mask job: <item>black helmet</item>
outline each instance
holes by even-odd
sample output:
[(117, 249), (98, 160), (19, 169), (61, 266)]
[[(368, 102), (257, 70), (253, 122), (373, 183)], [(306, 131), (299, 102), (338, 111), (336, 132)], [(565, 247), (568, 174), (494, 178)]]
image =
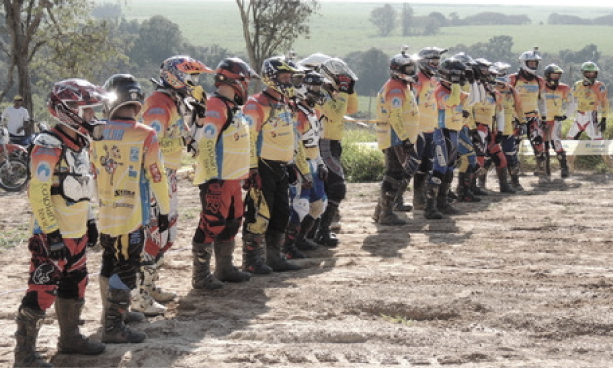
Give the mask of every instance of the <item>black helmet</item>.
[[(564, 71), (561, 67), (556, 64), (550, 64), (545, 67), (544, 72), (545, 79), (548, 84), (553, 86), (557, 86), (559, 84), (559, 80)], [(551, 76), (553, 74), (558, 74), (561, 76), (557, 78), (559, 79), (552, 79)]]
[(441, 81), (445, 82), (454, 83), (458, 83), (463, 84), (465, 81), (465, 74), (466, 68), (465, 64), (455, 57), (451, 57), (443, 60), (440, 64), (438, 70), (439, 75)]
[(105, 83), (104, 88), (109, 94), (109, 98), (105, 102), (105, 114), (108, 119), (111, 119), (116, 110), (121, 107), (132, 104), (142, 106), (144, 102), (144, 94), (140, 85), (134, 76), (130, 74), (115, 74), (108, 79)]
[(390, 71), (390, 76), (395, 79), (401, 80), (407, 82), (414, 82), (414, 79), (417, 72), (417, 65), (415, 57), (406, 53), (404, 51), (396, 55), (391, 58), (389, 67)]
[(436, 47), (425, 47), (420, 50), (417, 55), (419, 69), (425, 74), (429, 77), (434, 76), (437, 70), (442, 53), (443, 54), (449, 50)]

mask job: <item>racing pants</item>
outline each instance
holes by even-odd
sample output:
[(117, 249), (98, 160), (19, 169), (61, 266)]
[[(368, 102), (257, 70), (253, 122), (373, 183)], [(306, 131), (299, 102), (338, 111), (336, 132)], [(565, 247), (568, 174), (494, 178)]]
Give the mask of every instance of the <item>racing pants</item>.
[(199, 185), (200, 193), (200, 200), (202, 208), (198, 226), (193, 237), (193, 242), (198, 244), (205, 243), (211, 243), (215, 241), (227, 241), (234, 240), (242, 221), (244, 210), (240, 180), (225, 180), (213, 179)]

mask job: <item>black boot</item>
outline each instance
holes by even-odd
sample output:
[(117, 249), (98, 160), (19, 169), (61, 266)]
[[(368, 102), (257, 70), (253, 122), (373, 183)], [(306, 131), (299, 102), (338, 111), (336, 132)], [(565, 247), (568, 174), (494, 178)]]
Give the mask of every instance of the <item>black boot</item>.
[(148, 336), (143, 332), (132, 330), (124, 323), (123, 316), (124, 312), (129, 308), (131, 290), (117, 289), (108, 289), (107, 294), (107, 305), (105, 311), (105, 321), (102, 339), (102, 343), (142, 343)]
[(405, 204), (403, 196), (405, 192), (410, 181), (410, 178), (406, 178), (401, 181), (398, 188), (397, 192), (394, 197), (393, 210), (403, 212), (409, 212), (413, 210), (413, 205)]
[(500, 192), (503, 193), (515, 194), (516, 192), (508, 182), (507, 173), (507, 169), (506, 167), (504, 168), (496, 168), (497, 175), (499, 180)]
[(443, 219), (443, 214), (438, 210), (437, 205), (437, 199), (439, 192), (439, 186), (429, 183), (425, 185), (426, 197), (426, 207), (424, 211), (424, 217), (427, 219)]
[(243, 252), (242, 267), (243, 271), (253, 274), (269, 274), (273, 272), (271, 268), (265, 264), (264, 234), (256, 234), (245, 231), (243, 231)]
[(543, 152), (537, 154), (536, 161), (537, 166), (536, 168), (535, 175), (539, 177), (539, 182), (547, 182), (549, 181), (546, 173), (546, 154)]
[(213, 273), (211, 273), (210, 263), (213, 251), (213, 243), (201, 243), (192, 241), (193, 266), (192, 273), (192, 287), (195, 289), (206, 289), (211, 290), (223, 288), (224, 286), (223, 282), (217, 279)]
[(460, 172), (458, 175), (458, 180), (457, 193), (459, 202), (479, 202), (482, 200), (475, 196), (470, 189), (471, 183), (470, 174), (467, 172)]
[(562, 179), (563, 178), (567, 178), (569, 175), (569, 168), (567, 162), (566, 154), (564, 151), (562, 152), (557, 153), (557, 158), (559, 162), (561, 174)]
[(385, 192), (381, 189), (380, 206), (380, 212), (378, 218), (378, 224), (382, 225), (393, 226), (401, 226), (406, 224), (407, 222), (399, 217), (394, 213), (392, 209), (395, 204), (395, 199), (396, 197), (394, 193)]
[[(99, 277), (100, 294), (102, 303), (103, 310), (106, 310), (108, 302), (107, 299), (107, 294), (109, 287), (109, 278), (101, 275)], [(142, 322), (147, 318), (143, 313), (134, 311), (126, 310), (123, 314), (123, 320), (125, 324), (133, 323)], [(105, 313), (102, 313), (101, 323), (104, 327), (105, 321)]]
[(79, 330), (79, 321), (85, 301), (82, 299), (78, 300), (61, 298), (57, 297), (55, 303), (55, 308), (60, 330), (60, 335), (58, 341), (58, 352), (64, 354), (72, 354), (95, 355), (101, 354), (105, 349), (105, 345), (97, 341), (89, 339), (81, 334)]
[(234, 282), (238, 283), (239, 282), (249, 281), (251, 277), (251, 273), (240, 271), (233, 263), (233, 254), (235, 247), (235, 240), (228, 240), (224, 241), (214, 241), (215, 267), (214, 275), (219, 281)]
[(283, 247), (283, 253), (287, 259), (298, 259), (307, 258), (306, 255), (299, 251), (296, 246), (297, 238), (300, 231), (301, 223), (290, 222), (287, 227), (285, 235), (285, 239)]
[(25, 307), (21, 307), (16, 318), (17, 323), (16, 342), (15, 350), (14, 367), (31, 367), (54, 368), (52, 364), (45, 362), (41, 355), (36, 352), (36, 343), (40, 328), (45, 317), (45, 312), (41, 310), (37, 310)]
[(524, 191), (524, 189), (519, 180), (519, 173), (520, 169), (519, 164), (516, 164), (516, 165), (508, 167), (509, 174), (511, 179), (511, 186), (516, 192), (523, 191)]
[(439, 188), (439, 192), (437, 198), (437, 207), (439, 211), (443, 214), (448, 215), (453, 215), (458, 214), (461, 212), (452, 206), (449, 200), (449, 193), (453, 179), (453, 173), (454, 172), (450, 171), (446, 173), (442, 183)]
[(424, 210), (426, 207), (426, 201), (424, 189), (424, 186), (426, 178), (426, 173), (416, 172), (413, 178), (413, 204), (414, 210)]
[(330, 231), (330, 226), (338, 210), (338, 207), (329, 203), (324, 213), (321, 217), (319, 227), (315, 241), (319, 244), (329, 247), (335, 247), (338, 245), (339, 241), (335, 234)]
[[(487, 172), (481, 169), (475, 169), (472, 174), (471, 177), (471, 184), (470, 189), (474, 195), (483, 196), (485, 196), (489, 194), (485, 189), (485, 184), (486, 182), (485, 177), (487, 174)], [(478, 187), (477, 182), (477, 178), (479, 178), (480, 185)], [(482, 170), (486, 174), (481, 174)], [(483, 176), (483, 178), (480, 177)]]
[(550, 154), (548, 149), (547, 147), (545, 154), (545, 175), (549, 177), (551, 176), (551, 162)]
[(266, 263), (273, 271), (278, 272), (300, 270), (299, 266), (287, 260), (281, 249), (284, 243), (285, 233), (268, 229), (265, 235), (266, 251)]
[(316, 242), (312, 240), (307, 237), (311, 231), (317, 221), (311, 216), (312, 215), (307, 214), (300, 224), (300, 230), (296, 238), (296, 247), (300, 250), (304, 250), (308, 251), (317, 249), (319, 246)]

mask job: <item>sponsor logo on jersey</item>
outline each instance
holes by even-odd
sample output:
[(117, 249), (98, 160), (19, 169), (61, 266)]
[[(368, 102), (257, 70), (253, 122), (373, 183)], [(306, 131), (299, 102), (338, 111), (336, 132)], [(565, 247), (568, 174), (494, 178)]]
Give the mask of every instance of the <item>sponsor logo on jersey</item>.
[(217, 130), (216, 125), (208, 123), (204, 128), (204, 137), (208, 139), (210, 139), (214, 138), (217, 134)]
[(38, 179), (38, 180), (43, 181), (43, 182), (48, 181), (52, 174), (51, 169), (49, 163), (45, 162), (41, 162), (38, 166), (36, 174)]

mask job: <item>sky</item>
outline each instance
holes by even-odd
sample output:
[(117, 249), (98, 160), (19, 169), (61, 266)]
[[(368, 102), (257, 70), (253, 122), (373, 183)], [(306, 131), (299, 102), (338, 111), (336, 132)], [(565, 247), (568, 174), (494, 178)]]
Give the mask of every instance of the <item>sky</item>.
[[(610, 0), (592, 0), (588, 2), (577, 0), (318, 0), (321, 2), (340, 2), (353, 3), (357, 2), (364, 3), (382, 4), (389, 3), (408, 3), (409, 5), (426, 4), (451, 4), (455, 5), (464, 4), (495, 5), (521, 5), (544, 6), (552, 6), (552, 10), (558, 7), (578, 7), (601, 8), (607, 8), (613, 11), (613, 2)], [(210, 2), (212, 1), (233, 2), (236, 0), (193, 0), (192, 1)]]
[(610, 0), (593, 0), (587, 3), (577, 0), (461, 0), (457, 1), (451, 0), (420, 0), (416, 1), (406, 0), (318, 0), (324, 2), (357, 2), (380, 3), (409, 3), (410, 5), (417, 4), (459, 4), (500, 5), (526, 5), (541, 6), (564, 7), (582, 7), (586, 6), (591, 8), (596, 7), (600, 7), (611, 8), (613, 11), (613, 5)]

